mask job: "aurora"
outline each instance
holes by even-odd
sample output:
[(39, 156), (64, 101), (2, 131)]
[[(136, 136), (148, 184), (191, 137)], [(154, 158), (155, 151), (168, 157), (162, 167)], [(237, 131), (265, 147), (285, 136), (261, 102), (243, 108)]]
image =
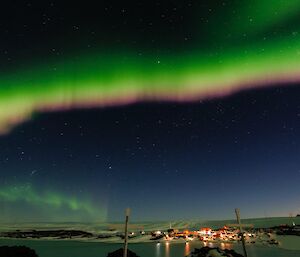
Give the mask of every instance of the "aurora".
[(51, 212), (57, 210), (68, 210), (74, 213), (78, 212), (86, 215), (93, 218), (97, 217), (98, 220), (106, 220), (106, 213), (105, 208), (99, 208), (94, 206), (90, 201), (84, 200), (79, 200), (78, 198), (64, 195), (58, 192), (44, 191), (46, 192), (38, 192), (29, 184), (25, 184), (23, 185), (14, 185), (1, 188), (0, 193), (0, 201), (3, 203), (22, 203), (26, 204), (29, 208), (29, 210), (35, 206), (39, 206), (44, 208)]
[[(47, 111), (55, 111), (78, 108), (104, 107), (132, 103), (142, 101), (190, 101), (224, 96), (242, 90), (285, 83), (291, 83), (300, 81), (299, 70), (300, 38), (297, 32), (290, 25), (300, 7), (299, 1), (278, 1), (255, 1), (250, 5), (237, 6), (238, 18), (228, 11), (214, 15), (211, 24), (203, 31), (199, 30), (199, 35), (210, 37), (210, 34), (206, 35), (206, 31), (218, 31), (218, 38), (212, 37), (207, 41), (216, 45), (210, 49), (207, 45), (203, 46), (200, 39), (195, 39), (194, 46), (188, 49), (160, 53), (150, 48), (141, 55), (138, 48), (118, 49), (101, 48), (85, 53), (79, 53), (75, 59), (70, 55), (63, 59), (33, 62), (29, 65), (22, 65), (17, 69), (0, 72), (0, 133), (6, 133), (14, 126), (30, 118), (36, 113)], [(280, 37), (268, 34), (275, 27), (287, 27)], [(221, 29), (216, 21), (224, 25)]]
[[(128, 63), (123, 64), (113, 58), (99, 56), (99, 60), (83, 58), (80, 63), (59, 64), (54, 70), (50, 71), (50, 67), (34, 71), (35, 76), (31, 77), (33, 72), (19, 72), (11, 75), (1, 76), (1, 86), (0, 117), (0, 126), (1, 132), (6, 132), (14, 125), (27, 119), (35, 112), (66, 109), (116, 105), (148, 100), (155, 101), (161, 100), (176, 101), (185, 101), (222, 96), (241, 90), (253, 87), (272, 85), (279, 83), (286, 83), (299, 81), (299, 51), (300, 41), (295, 41), (293, 45), (288, 40), (277, 45), (266, 46), (263, 51), (259, 52), (255, 49), (246, 49), (225, 54), (221, 56), (209, 58), (199, 54), (177, 57), (162, 57), (160, 63), (156, 63), (151, 57), (141, 60), (135, 60), (132, 55), (128, 57)], [(81, 74), (78, 78), (75, 74)]]

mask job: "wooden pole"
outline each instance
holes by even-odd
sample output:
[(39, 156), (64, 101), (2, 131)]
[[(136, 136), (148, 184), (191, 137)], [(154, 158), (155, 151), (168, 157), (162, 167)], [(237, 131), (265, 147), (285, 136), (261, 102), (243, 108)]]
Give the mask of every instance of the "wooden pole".
[(242, 245), (243, 247), (244, 256), (246, 257), (248, 256), (246, 250), (245, 242), (244, 238), (244, 234), (242, 230), (242, 227), (240, 217), (240, 211), (237, 207), (235, 210), (237, 221), (238, 225), (239, 223), (239, 228), (241, 236)]
[(123, 256), (126, 257), (127, 257), (128, 249), (128, 224), (129, 220), (130, 210), (128, 207), (125, 212), (126, 217), (125, 222), (125, 230), (124, 245), (124, 251)]

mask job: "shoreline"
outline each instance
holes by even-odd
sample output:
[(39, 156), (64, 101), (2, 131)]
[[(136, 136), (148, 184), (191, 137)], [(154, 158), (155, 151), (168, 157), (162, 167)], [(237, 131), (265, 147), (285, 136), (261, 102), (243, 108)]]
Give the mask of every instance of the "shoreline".
[[(187, 243), (184, 239), (168, 240), (163, 239), (161, 240), (150, 240), (150, 236), (145, 236), (134, 239), (129, 240), (129, 244), (154, 244), (169, 245), (188, 244), (191, 246), (195, 246), (195, 245), (200, 247), (205, 246), (218, 246), (222, 248), (227, 248), (231, 249), (235, 246), (241, 245), (239, 241), (223, 241), (219, 240), (209, 241), (194, 240)], [(90, 238), (56, 238), (52, 237), (34, 238), (22, 238), (4, 237), (0, 237), (0, 240), (19, 241), (27, 241), (44, 242), (42, 241), (51, 242), (70, 242), (104, 244), (123, 244), (123, 240), (118, 237), (108, 239)], [(279, 245), (272, 245), (262, 242), (255, 242), (254, 244), (250, 242), (246, 242), (246, 246), (253, 246), (273, 248), (279, 248), (287, 250), (300, 251), (300, 236), (282, 235), (273, 235), (279, 241)]]
[[(129, 245), (141, 245), (145, 244), (150, 245), (160, 245), (166, 247), (173, 245), (188, 245), (193, 248), (200, 248), (205, 246), (214, 247), (219, 247), (222, 249), (235, 249), (241, 246), (241, 242), (223, 242), (219, 241), (209, 242), (205, 242), (198, 240), (186, 243), (184, 240), (169, 241), (165, 240), (163, 241), (129, 241)], [(76, 243), (93, 244), (116, 245), (121, 245), (124, 243), (121, 241), (116, 241), (94, 240), (70, 239), (45, 238), (40, 239), (30, 238), (10, 238), (0, 237), (0, 243), (7, 240), (10, 241), (17, 241), (28, 242), (46, 242), (65, 243), (65, 242), (72, 243), (70, 242)], [(253, 244), (247, 242), (246, 246), (251, 248), (255, 247), (264, 248), (270, 248), (277, 249), (275, 248), (291, 251), (300, 251), (300, 237), (294, 237), (298, 239), (297, 240), (296, 247), (287, 247), (281, 244), (277, 245), (278, 246), (259, 243)], [(283, 237), (291, 237), (289, 236), (280, 236)], [(287, 241), (291, 238), (286, 238)]]

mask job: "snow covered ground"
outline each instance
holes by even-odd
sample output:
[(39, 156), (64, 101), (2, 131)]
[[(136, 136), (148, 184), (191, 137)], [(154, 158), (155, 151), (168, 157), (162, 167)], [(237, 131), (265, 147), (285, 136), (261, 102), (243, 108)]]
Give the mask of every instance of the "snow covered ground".
[[(107, 231), (109, 227), (118, 227), (122, 228), (123, 224), (120, 222), (112, 223), (83, 223), (72, 222), (68, 223), (22, 223), (0, 224), (0, 231), (6, 231), (19, 229), (23, 230), (36, 229), (36, 230), (43, 229), (47, 230), (52, 229), (59, 229), (80, 230), (93, 233), (100, 233), (104, 231)], [(192, 230), (196, 230), (201, 227), (205, 227), (218, 228), (222, 227), (226, 224), (236, 223), (236, 220), (191, 220), (183, 221), (141, 222), (137, 223), (131, 221), (130, 224), (135, 228), (131, 230), (140, 230), (142, 227), (145, 231), (162, 230), (167, 230), (171, 223), (172, 228), (182, 229), (186, 228)], [(272, 217), (268, 218), (264, 218), (242, 219), (242, 223), (247, 224), (253, 224), (255, 228), (265, 228), (272, 227), (278, 225), (285, 224), (292, 225), (294, 221), (294, 223), (300, 225), (300, 217)]]

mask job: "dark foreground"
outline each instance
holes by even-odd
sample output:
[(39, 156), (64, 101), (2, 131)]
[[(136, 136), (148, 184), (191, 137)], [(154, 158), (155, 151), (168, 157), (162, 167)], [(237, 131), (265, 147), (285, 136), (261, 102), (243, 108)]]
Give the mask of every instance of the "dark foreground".
[[(107, 257), (107, 254), (116, 250), (123, 246), (120, 244), (113, 244), (70, 241), (66, 240), (62, 241), (55, 241), (19, 239), (20, 240), (10, 239), (0, 239), (0, 246), (9, 245), (11, 246), (16, 245), (25, 245), (35, 250), (39, 257), (64, 257), (68, 256), (77, 257)], [(188, 255), (196, 248), (200, 248), (202, 247), (201, 243), (177, 244), (172, 244), (158, 243), (152, 242), (154, 243), (142, 243), (130, 244), (129, 248), (139, 256), (142, 257), (183, 257)], [(248, 248), (249, 256), (262, 257), (300, 257), (300, 251), (287, 250), (276, 247), (249, 245)], [(233, 247), (238, 253), (242, 253), (242, 250), (238, 244), (233, 245), (224, 245), (227, 248)]]
[(0, 257), (38, 257), (38, 256), (34, 250), (29, 248), (30, 247), (22, 246), (0, 246)]

